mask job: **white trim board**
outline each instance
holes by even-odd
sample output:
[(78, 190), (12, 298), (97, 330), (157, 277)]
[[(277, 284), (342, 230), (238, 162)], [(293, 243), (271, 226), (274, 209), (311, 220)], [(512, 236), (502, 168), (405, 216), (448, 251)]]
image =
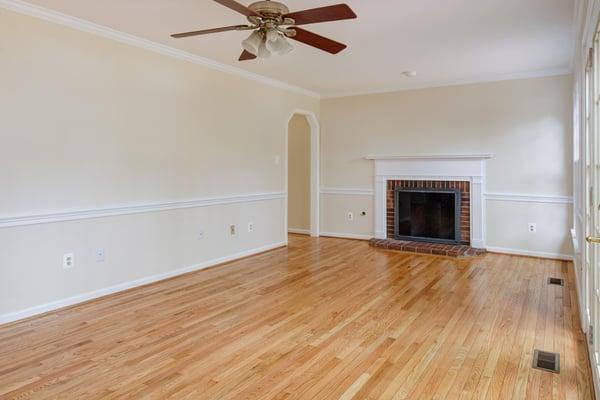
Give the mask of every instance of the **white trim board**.
[(492, 201), (522, 202), (541, 203), (571, 204), (573, 203), (573, 197), (567, 196), (549, 195), (527, 194), (501, 193), (487, 193), (484, 195), (487, 201)]
[(362, 240), (370, 240), (374, 237), (370, 235), (355, 234), (347, 233), (325, 232), (321, 232), (320, 236), (324, 237), (339, 238), (345, 239)]
[(321, 188), (320, 193), (328, 195), (348, 195), (369, 196), (374, 196), (374, 189), (354, 188)]
[(47, 213), (15, 216), (0, 216), (0, 228), (69, 221), (134, 214), (156, 212), (199, 207), (261, 201), (280, 199), (286, 198), (287, 194), (284, 192), (276, 193), (260, 193), (201, 198), (192, 200), (157, 203), (150, 203), (94, 209), (73, 210), (59, 211)]
[(486, 250), (493, 253), (509, 254), (510, 255), (525, 256), (543, 258), (561, 260), (569, 261), (573, 261), (573, 256), (566, 254), (554, 253), (535, 251), (520, 249), (507, 248), (491, 246), (486, 246)]
[(287, 246), (287, 241), (275, 243), (252, 249), (239, 252), (235, 254), (214, 259), (190, 266), (150, 276), (81, 294), (55, 301), (6, 314), (0, 315), (0, 325), (63, 308), (116, 293), (160, 281), (187, 273), (201, 270), (210, 267), (215, 266), (282, 247)]
[(16, 12), (34, 17), (113, 40), (164, 55), (180, 59), (210, 68), (228, 74), (242, 77), (253, 81), (315, 98), (321, 98), (318, 93), (293, 85), (222, 63), (162, 44), (145, 39), (91, 22), (19, 0), (0, 0), (0, 7)]
[[(511, 193), (484, 193), (484, 199), (488, 201), (520, 202), (541, 203), (569, 204), (573, 204), (573, 197), (568, 196), (537, 194)], [(374, 190), (366, 188), (337, 188), (322, 188), (320, 193), (326, 195), (347, 195), (374, 196)], [(426, 180), (431, 179), (429, 176), (419, 180)], [(461, 180), (461, 178), (456, 178), (456, 180)]]
[(304, 229), (292, 228), (288, 228), (288, 233), (306, 235), (310, 235), (311, 233), (310, 229)]
[[(310, 224), (310, 235), (318, 238), (320, 230), (320, 156), (320, 140), (321, 134), (319, 121), (315, 113), (311, 111), (299, 109), (295, 109), (289, 116), (285, 128), (285, 135), (284, 139), (285, 147), (285, 191), (288, 192), (289, 182), (289, 129), (290, 123), (295, 115), (300, 115), (304, 116), (310, 128)], [(285, 213), (284, 234), (287, 234), (288, 230), (289, 202), (286, 202), (285, 209)]]
[[(486, 246), (486, 250), (493, 253), (506, 254), (510, 255), (534, 257), (569, 261), (573, 261), (573, 256), (565, 254), (542, 252), (519, 249), (506, 248), (490, 246)], [(321, 237), (326, 237), (361, 240), (370, 240), (374, 236), (368, 235), (345, 233), (325, 232), (321, 232)]]
[(385, 88), (350, 91), (344, 91), (322, 94), (321, 99), (332, 99), (348, 97), (372, 95), (435, 88), (487, 83), (504, 81), (548, 77), (557, 76), (570, 75), (573, 71), (570, 65), (565, 67), (531, 71), (527, 71), (505, 74), (501, 74), (459, 79), (453, 79), (432, 81), (417, 83), (406, 83)]
[(490, 159), (494, 157), (494, 154), (490, 153), (484, 154), (429, 154), (397, 155), (368, 155), (363, 158), (370, 160), (477, 160)]

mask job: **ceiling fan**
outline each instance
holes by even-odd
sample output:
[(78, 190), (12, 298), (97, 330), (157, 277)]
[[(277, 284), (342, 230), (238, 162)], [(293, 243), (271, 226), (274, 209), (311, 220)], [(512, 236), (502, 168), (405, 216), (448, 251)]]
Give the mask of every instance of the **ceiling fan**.
[(252, 31), (251, 35), (242, 42), (243, 51), (238, 61), (250, 60), (257, 58), (268, 58), (272, 54), (284, 55), (294, 49), (286, 39), (290, 38), (332, 54), (336, 54), (345, 49), (346, 45), (311, 32), (298, 27), (300, 25), (350, 19), (358, 17), (347, 4), (339, 4), (290, 13), (288, 7), (282, 3), (270, 0), (254, 2), (247, 7), (233, 0), (212, 0), (247, 17), (250, 24), (230, 26), (175, 34), (170, 35), (174, 38), (182, 38), (226, 31)]

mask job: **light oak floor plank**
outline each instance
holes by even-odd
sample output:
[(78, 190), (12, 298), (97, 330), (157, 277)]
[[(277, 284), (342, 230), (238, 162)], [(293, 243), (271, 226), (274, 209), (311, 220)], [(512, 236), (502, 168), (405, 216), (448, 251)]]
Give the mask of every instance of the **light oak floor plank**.
[[(291, 235), (288, 247), (163, 281), (0, 327), (0, 399), (111, 399), (132, 398), (167, 399), (592, 399), (593, 389), (584, 336), (581, 332), (571, 263), (497, 254), (468, 259), (452, 259), (376, 249), (361, 241)], [(554, 374), (531, 368), (534, 348), (561, 353), (561, 374)], [(565, 287), (548, 286), (547, 276), (566, 278)]]

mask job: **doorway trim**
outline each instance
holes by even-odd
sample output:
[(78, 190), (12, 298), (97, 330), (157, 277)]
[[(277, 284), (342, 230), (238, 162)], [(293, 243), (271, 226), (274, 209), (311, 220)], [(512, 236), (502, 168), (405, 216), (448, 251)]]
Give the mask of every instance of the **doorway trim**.
[(285, 148), (285, 191), (286, 195), (285, 216), (285, 236), (287, 239), (288, 231), (288, 203), (289, 205), (288, 196), (289, 194), (288, 189), (289, 147), (289, 125), (294, 115), (301, 115), (305, 117), (309, 125), (311, 132), (311, 140), (310, 151), (311, 155), (310, 188), (310, 236), (315, 237), (320, 236), (320, 227), (319, 223), (320, 209), (320, 200), (319, 196), (320, 180), (320, 128), (318, 120), (314, 112), (300, 109), (295, 109), (290, 113), (286, 123)]

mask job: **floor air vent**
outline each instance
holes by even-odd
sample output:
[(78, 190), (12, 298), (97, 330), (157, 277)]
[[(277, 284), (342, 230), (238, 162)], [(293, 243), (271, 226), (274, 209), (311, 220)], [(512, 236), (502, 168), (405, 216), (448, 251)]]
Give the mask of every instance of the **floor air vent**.
[(565, 286), (564, 285), (564, 279), (560, 278), (556, 278), (550, 277), (548, 279), (548, 284), (553, 285)]
[(547, 352), (539, 350), (534, 350), (533, 368), (534, 368), (555, 373), (560, 373), (560, 354), (556, 353)]

